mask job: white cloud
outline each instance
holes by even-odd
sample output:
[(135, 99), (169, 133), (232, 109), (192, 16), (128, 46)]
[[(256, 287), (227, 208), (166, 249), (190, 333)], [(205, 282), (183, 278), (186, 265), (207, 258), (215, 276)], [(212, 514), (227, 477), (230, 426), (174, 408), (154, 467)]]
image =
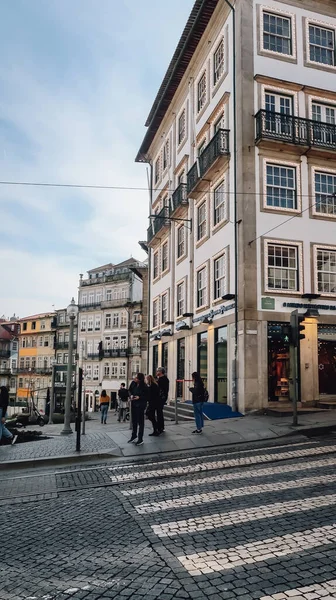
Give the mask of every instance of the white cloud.
[[(19, 29), (12, 34), (3, 48), (2, 57), (9, 56), (0, 66), (0, 83), (5, 92), (0, 102), (1, 119), (8, 127), (0, 129), (0, 167), (3, 179), (9, 180), (93, 184), (147, 188), (145, 168), (133, 163), (145, 131), (143, 125), (162, 76), (191, 6), (180, 8), (178, 0), (174, 0), (170, 9), (154, 0), (147, 0), (139, 6), (132, 0), (125, 0), (120, 12), (116, 14), (116, 2), (101, 0), (99, 7), (91, 0), (50, 0), (49, 4), (36, 0), (34, 10), (39, 12), (39, 18), (52, 21), (54, 29), (69, 52), (67, 68), (62, 79), (57, 72), (57, 51), (61, 56), (63, 48), (49, 48), (46, 39), (31, 48), (29, 44), (34, 34), (34, 18), (24, 26), (31, 28), (31, 35), (24, 39)], [(0, 255), (2, 274), (0, 312), (26, 314), (66, 304), (77, 289), (78, 273), (101, 263), (127, 258), (131, 255), (145, 258), (137, 243), (146, 237), (148, 206), (148, 191), (80, 190), (1, 186), (0, 191), (0, 204), (3, 214), (0, 228), (7, 233), (12, 232), (11, 249), (5, 248), (0, 237)], [(44, 237), (50, 232), (50, 242), (37, 255), (34, 249), (39, 233), (41, 215)], [(70, 243), (72, 257), (66, 255)], [(80, 58), (89, 56), (89, 64)], [(165, 33), (157, 26), (160, 21)]]

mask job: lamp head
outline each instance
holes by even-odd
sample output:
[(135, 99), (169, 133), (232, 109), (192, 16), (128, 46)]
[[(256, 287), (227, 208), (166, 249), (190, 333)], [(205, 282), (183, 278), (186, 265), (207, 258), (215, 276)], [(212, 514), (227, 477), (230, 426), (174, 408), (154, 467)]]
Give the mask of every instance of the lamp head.
[(67, 308), (67, 314), (71, 320), (72, 317), (73, 319), (77, 316), (78, 312), (78, 307), (75, 302), (74, 298), (72, 298), (71, 302)]

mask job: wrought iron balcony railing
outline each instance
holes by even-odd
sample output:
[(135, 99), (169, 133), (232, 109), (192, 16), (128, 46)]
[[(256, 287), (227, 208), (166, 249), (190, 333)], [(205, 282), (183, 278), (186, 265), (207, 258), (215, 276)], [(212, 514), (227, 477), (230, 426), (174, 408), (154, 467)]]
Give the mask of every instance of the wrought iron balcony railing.
[(131, 297), (128, 297), (124, 298), (116, 298), (108, 300), (102, 301), (101, 303), (101, 307), (104, 308), (110, 308), (123, 306), (131, 302), (132, 302)]
[(316, 121), (290, 115), (263, 110), (261, 110), (255, 115), (256, 123), (256, 142), (263, 140), (272, 140), (281, 141), (296, 145), (301, 145), (307, 147), (316, 147), (333, 150), (336, 150), (336, 125)]
[(167, 220), (170, 215), (170, 210), (169, 206), (162, 208), (160, 212), (156, 215), (151, 217), (151, 224), (148, 229), (148, 233), (147, 240), (149, 243), (153, 238), (165, 225), (171, 223)]
[[(69, 347), (69, 341), (65, 341), (67, 342), (56, 342), (55, 347), (56, 350), (68, 349)], [(73, 348), (76, 349), (77, 347), (77, 340), (74, 340), (73, 343)]]
[(230, 154), (229, 141), (229, 130), (219, 129), (214, 135), (208, 145), (207, 145), (198, 159), (199, 163), (199, 173), (197, 166), (197, 160), (187, 174), (187, 192), (188, 194), (194, 189), (198, 182), (207, 172), (219, 157), (221, 156)]
[(79, 310), (83, 311), (84, 310), (91, 310), (99, 308), (101, 308), (101, 301), (97, 301), (99, 302), (95, 302), (89, 303), (79, 304)]
[(173, 206), (172, 210), (175, 211), (179, 206), (183, 205), (188, 204), (187, 191), (187, 184), (183, 183), (181, 183), (172, 194), (172, 202)]
[(127, 357), (128, 355), (128, 349), (126, 348), (114, 348), (112, 349), (108, 349), (104, 350), (104, 358), (120, 358)]

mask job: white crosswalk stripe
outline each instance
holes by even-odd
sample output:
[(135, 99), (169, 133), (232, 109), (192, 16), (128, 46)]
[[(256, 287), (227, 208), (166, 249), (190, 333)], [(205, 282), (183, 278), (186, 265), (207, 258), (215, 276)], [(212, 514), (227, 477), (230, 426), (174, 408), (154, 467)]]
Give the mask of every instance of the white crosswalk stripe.
[(203, 552), (197, 554), (181, 556), (177, 558), (191, 575), (198, 575), (230, 569), (234, 569), (240, 566), (265, 561), (272, 558), (279, 558), (304, 551), (321, 546), (334, 544), (336, 540), (336, 524), (332, 525), (262, 540), (235, 547), (213, 551)]
[(258, 468), (251, 472), (245, 473), (247, 471), (231, 473), (222, 473), (218, 475), (188, 480), (176, 481), (170, 481), (166, 483), (137, 487), (127, 490), (120, 490), (125, 497), (139, 495), (154, 492), (158, 492), (158, 490), (175, 489), (197, 486), (243, 479), (256, 478), (275, 475), (299, 472), (324, 467), (332, 466), (336, 464), (336, 458), (327, 458), (301, 464), (283, 465), (274, 467)]
[(258, 600), (335, 600), (336, 596), (336, 579), (333, 579), (320, 584), (315, 584), (313, 585), (300, 587), (296, 589), (291, 589), (279, 594), (279, 593), (269, 596), (263, 596)]
[(230, 490), (225, 490), (187, 496), (165, 501), (142, 504), (135, 507), (136, 511), (140, 514), (152, 513), (174, 508), (181, 508), (190, 506), (201, 505), (221, 500), (250, 495), (259, 494), (306, 487), (330, 483), (336, 481), (336, 475), (319, 476), (298, 480), (293, 480), (286, 482), (274, 482), (257, 486), (247, 486)]
[(135, 481), (140, 479), (164, 477), (174, 475), (180, 475), (213, 470), (221, 468), (228, 468), (258, 464), (270, 462), (276, 460), (284, 460), (298, 458), (304, 458), (305, 456), (320, 455), (336, 452), (336, 448), (333, 444), (332, 446), (325, 446), (318, 448), (311, 448), (284, 452), (274, 455), (263, 454), (259, 455), (240, 458), (223, 460), (206, 463), (201, 463), (197, 465), (182, 467), (172, 467), (165, 469), (160, 469), (153, 471), (143, 471), (139, 470), (131, 473), (116, 475), (111, 475), (110, 479), (114, 482), (120, 482)]
[(260, 519), (271, 519), (276, 516), (293, 513), (311, 510), (334, 504), (336, 500), (336, 494), (332, 494), (308, 498), (301, 500), (298, 499), (285, 502), (281, 502), (222, 513), (218, 513), (209, 515), (164, 523), (152, 525), (153, 532), (160, 537), (174, 537), (174, 536), (209, 530), (231, 526), (250, 521)]

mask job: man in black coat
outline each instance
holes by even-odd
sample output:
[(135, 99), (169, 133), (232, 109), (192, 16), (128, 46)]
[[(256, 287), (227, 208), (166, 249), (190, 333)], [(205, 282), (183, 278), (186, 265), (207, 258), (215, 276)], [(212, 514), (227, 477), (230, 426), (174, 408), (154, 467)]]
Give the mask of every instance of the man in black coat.
[(166, 403), (167, 403), (169, 391), (169, 380), (165, 373), (165, 369), (162, 367), (157, 368), (157, 381), (159, 388), (160, 397), (160, 401), (157, 410), (157, 416), (158, 432), (159, 434), (163, 432), (165, 427), (164, 423), (163, 408)]

